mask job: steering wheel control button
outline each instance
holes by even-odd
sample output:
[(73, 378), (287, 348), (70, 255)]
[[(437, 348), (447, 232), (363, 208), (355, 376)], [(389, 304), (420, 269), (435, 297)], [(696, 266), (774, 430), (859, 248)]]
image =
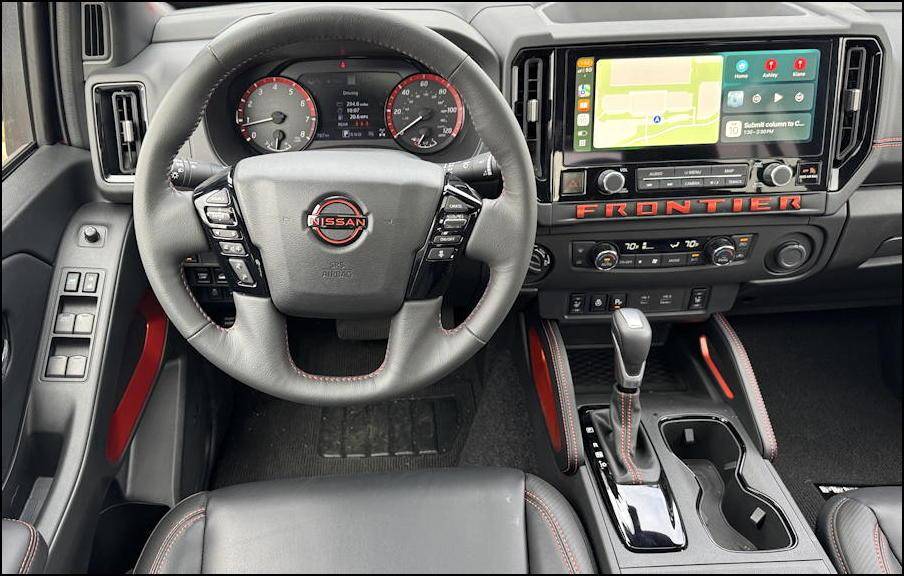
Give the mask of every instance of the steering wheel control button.
[(444, 247), (440, 248), (432, 248), (428, 251), (427, 258), (428, 261), (450, 261), (454, 259), (457, 251), (455, 248), (449, 248)]
[(430, 243), (437, 245), (457, 245), (461, 243), (463, 238), (461, 235), (445, 235), (441, 234), (433, 237)]
[(447, 195), (442, 202), (441, 209), (447, 213), (467, 213), (471, 211), (471, 206), (461, 199), (451, 195)]
[(74, 331), (75, 318), (75, 314), (71, 313), (62, 313), (57, 316), (54, 329), (54, 332), (60, 334), (70, 334)]
[(210, 230), (214, 237), (219, 239), (230, 240), (241, 239), (241, 235), (238, 230), (234, 229), (226, 229), (214, 228)]
[(233, 210), (228, 208), (207, 208), (205, 212), (207, 219), (211, 224), (224, 225), (236, 225), (235, 214)]
[(78, 292), (81, 274), (77, 272), (68, 272), (65, 277), (64, 290), (66, 292)]
[(204, 197), (205, 202), (210, 205), (229, 206), (230, 204), (230, 197), (228, 191), (225, 189), (221, 189), (211, 193)]
[(239, 242), (219, 242), (220, 250), (224, 255), (233, 256), (246, 256), (247, 252), (244, 245)]
[(96, 293), (98, 288), (99, 274), (92, 272), (90, 273), (85, 273), (84, 279), (82, 287), (82, 291), (86, 293)]
[(447, 214), (442, 218), (441, 223), (443, 229), (450, 231), (461, 230), (465, 228), (469, 221), (469, 216), (466, 214)]
[(227, 261), (238, 280), (238, 284), (242, 286), (254, 286), (255, 284), (254, 279), (244, 259), (236, 258), (231, 258)]

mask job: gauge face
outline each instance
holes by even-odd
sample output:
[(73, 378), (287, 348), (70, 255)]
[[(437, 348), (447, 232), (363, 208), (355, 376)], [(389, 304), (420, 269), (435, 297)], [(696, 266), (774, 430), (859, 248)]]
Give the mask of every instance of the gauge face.
[(458, 91), (446, 79), (434, 74), (415, 74), (404, 79), (395, 87), (387, 100), (385, 112), (385, 121), (388, 129), (399, 145), (412, 152), (422, 154), (438, 152), (451, 144), (462, 128), (464, 121), (464, 106)]
[(255, 82), (245, 91), (240, 100), (235, 115), (235, 120), (242, 136), (255, 150), (265, 153), (303, 150), (308, 146), (316, 132), (317, 120), (317, 109), (308, 91), (291, 79), (276, 76), (263, 78)]

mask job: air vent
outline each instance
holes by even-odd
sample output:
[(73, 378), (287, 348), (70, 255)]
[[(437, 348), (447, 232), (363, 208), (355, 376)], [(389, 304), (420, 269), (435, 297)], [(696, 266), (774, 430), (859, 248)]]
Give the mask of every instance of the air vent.
[(136, 83), (100, 85), (94, 87), (95, 124), (100, 163), (104, 179), (112, 182), (133, 180), (143, 139), (146, 129), (146, 120), (143, 85)]
[(513, 69), (513, 109), (519, 122), (532, 158), (536, 178), (541, 181), (547, 180), (549, 156), (549, 123), (552, 108), (550, 82), (553, 76), (550, 67), (550, 52), (528, 53), (522, 56), (519, 63)]
[(82, 4), (83, 38), (82, 36), (83, 55), (85, 59), (104, 59), (107, 55), (107, 33), (105, 23), (104, 4), (99, 2), (87, 2)]
[(833, 152), (834, 168), (839, 171), (840, 184), (857, 168), (869, 151), (874, 127), (876, 107), (881, 70), (881, 49), (874, 39), (863, 39), (844, 39), (843, 44), (840, 71), (840, 86), (835, 137), (835, 147)]

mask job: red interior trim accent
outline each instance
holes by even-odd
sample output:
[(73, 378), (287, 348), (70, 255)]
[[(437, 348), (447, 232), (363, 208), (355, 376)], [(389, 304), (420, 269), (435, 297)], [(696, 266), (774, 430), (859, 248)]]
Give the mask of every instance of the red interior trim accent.
[(122, 397), (111, 418), (109, 426), (105, 453), (108, 461), (115, 463), (121, 459), (131, 439), (145, 405), (159, 374), (163, 360), (168, 328), (168, 320), (162, 308), (152, 292), (148, 291), (139, 303), (137, 311), (143, 316), (146, 322), (145, 338), (142, 350)]
[(710, 372), (718, 384), (725, 397), (730, 400), (734, 400), (734, 394), (715, 363), (711, 355), (709, 347), (708, 339), (706, 335), (700, 335), (699, 341), (701, 353)]
[(542, 341), (534, 327), (530, 327), (528, 331), (530, 358), (532, 377), (552, 446), (556, 452), (561, 451), (562, 443), (559, 425), (558, 410), (546, 355)]

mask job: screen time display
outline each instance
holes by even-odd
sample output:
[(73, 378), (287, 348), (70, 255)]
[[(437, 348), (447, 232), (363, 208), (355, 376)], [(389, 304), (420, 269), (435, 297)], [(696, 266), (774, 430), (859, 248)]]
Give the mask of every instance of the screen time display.
[(574, 151), (639, 149), (651, 147), (730, 143), (776, 142), (808, 142), (812, 137), (819, 68), (820, 51), (813, 49), (725, 52), (703, 55), (607, 59), (584, 56), (576, 60), (574, 126)]

